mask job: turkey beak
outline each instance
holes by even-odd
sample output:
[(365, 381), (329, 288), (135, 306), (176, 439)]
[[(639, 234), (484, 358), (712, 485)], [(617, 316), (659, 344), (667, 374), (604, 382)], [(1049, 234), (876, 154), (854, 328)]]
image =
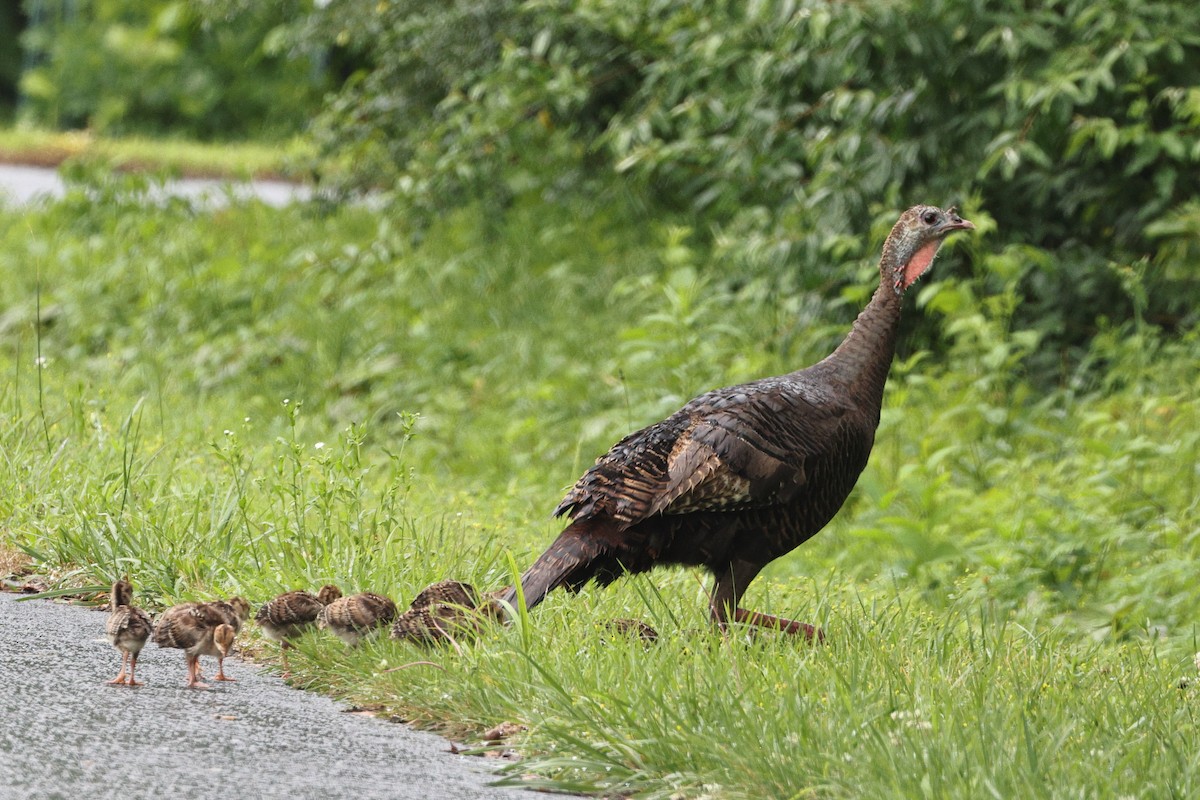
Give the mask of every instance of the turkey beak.
[(947, 221), (941, 228), (942, 235), (961, 230), (974, 230), (976, 225), (960, 217), (956, 209), (952, 207), (947, 212)]

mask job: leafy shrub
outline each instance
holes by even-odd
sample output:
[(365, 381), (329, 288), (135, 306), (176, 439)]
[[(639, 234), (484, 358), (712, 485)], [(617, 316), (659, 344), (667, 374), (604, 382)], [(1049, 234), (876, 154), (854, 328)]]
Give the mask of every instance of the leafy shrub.
[(182, 134), (205, 139), (282, 138), (299, 132), (317, 107), (326, 79), (317, 62), (302, 54), (295, 58), (286, 51), (285, 23), (312, 7), (308, 0), (240, 5), (226, 4), (205, 9), (177, 0), (93, 0), (85, 4), (29, 0), (31, 25), (24, 35), (24, 46), (34, 67), (22, 74), (21, 85), (26, 101), (24, 112), (36, 123), (56, 128), (91, 128), (110, 133)]
[(618, 175), (658, 212), (681, 212), (714, 252), (765, 272), (790, 262), (804, 264), (799, 285), (825, 291), (846, 281), (846, 262), (873, 256), (864, 221), (883, 231), (899, 209), (915, 201), (964, 204), (972, 217), (985, 215), (994, 259), (983, 259), (964, 272), (983, 294), (1015, 276), (1019, 279), (1018, 326), (1038, 329), (1046, 345), (1033, 366), (1051, 377), (1080, 357), (1102, 319), (1122, 321), (1134, 315), (1118, 271), (1143, 263), (1147, 318), (1171, 331), (1195, 322), (1196, 277), (1180, 254), (1196, 248), (1200, 105), (1200, 8), (1172, 0), (1129, 0), (1103, 8), (1082, 0), (1045, 3), (870, 0), (864, 3), (553, 0), (495, 3), (476, 13), (463, 3), (430, 5), (412, 2), (371, 5), (344, 1), (331, 3), (307, 35), (351, 43), (369, 67), (355, 76), (322, 115), (322, 141), (359, 182), (394, 187), (410, 206), (434, 216), (468, 198), (489, 197), (497, 210), (522, 191), (550, 200), (565, 192), (592, 193)]

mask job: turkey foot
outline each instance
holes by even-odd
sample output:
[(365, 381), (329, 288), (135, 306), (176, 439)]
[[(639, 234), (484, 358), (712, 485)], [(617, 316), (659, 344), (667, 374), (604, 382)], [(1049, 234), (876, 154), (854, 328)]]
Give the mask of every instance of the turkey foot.
[(125, 684), (131, 687), (135, 687), (144, 685), (141, 681), (136, 680), (135, 674), (137, 659), (131, 655), (129, 667), (129, 673)]
[(767, 614), (747, 610), (739, 607), (735, 612), (735, 621), (785, 633), (802, 635), (810, 642), (824, 643), (825, 635), (821, 629), (810, 624)]
[(117, 676), (113, 679), (105, 682), (109, 685), (124, 685), (126, 680), (126, 664), (129, 658), (128, 653), (123, 653), (121, 663), (120, 670)]
[(188, 665), (188, 674), (187, 687), (193, 689), (210, 689), (209, 685), (202, 682), (202, 676), (200, 670), (198, 658), (193, 661), (189, 656)]

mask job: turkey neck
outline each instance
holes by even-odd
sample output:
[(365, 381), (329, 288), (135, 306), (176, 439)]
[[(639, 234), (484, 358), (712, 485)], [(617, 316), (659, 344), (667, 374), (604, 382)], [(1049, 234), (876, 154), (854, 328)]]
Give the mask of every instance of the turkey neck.
[(835, 351), (810, 369), (828, 379), (844, 385), (855, 399), (871, 401), (877, 409), (881, 406), (884, 388), (895, 349), (901, 306), (901, 295), (885, 280), (881, 280), (869, 303), (854, 321), (850, 331)]

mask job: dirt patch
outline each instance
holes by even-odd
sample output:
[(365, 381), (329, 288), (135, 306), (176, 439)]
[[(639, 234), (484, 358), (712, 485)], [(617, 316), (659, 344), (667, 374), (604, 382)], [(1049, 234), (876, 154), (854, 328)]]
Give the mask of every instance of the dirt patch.
[(0, 580), (9, 577), (24, 574), (31, 562), (25, 554), (5, 543), (0, 541)]
[(56, 168), (65, 160), (77, 154), (66, 149), (54, 148), (15, 150), (0, 148), (0, 163), (22, 166), (33, 166), (47, 168)]

